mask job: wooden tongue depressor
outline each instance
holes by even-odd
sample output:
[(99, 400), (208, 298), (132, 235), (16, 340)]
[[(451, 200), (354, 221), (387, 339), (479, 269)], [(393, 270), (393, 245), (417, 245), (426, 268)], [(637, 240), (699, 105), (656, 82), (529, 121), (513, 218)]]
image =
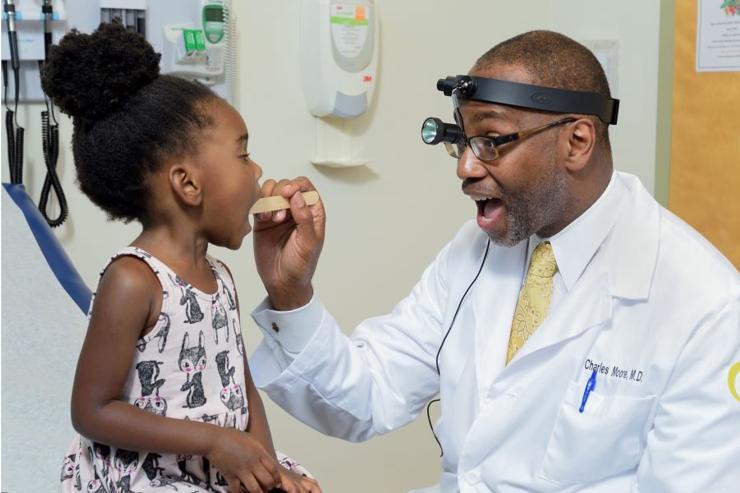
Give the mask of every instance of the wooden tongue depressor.
[[(289, 209), (290, 205), (288, 200), (281, 196), (272, 196), (266, 197), (257, 200), (250, 210), (250, 214), (255, 214), (280, 210), (285, 209)], [(303, 198), (307, 205), (311, 206), (317, 203), (319, 199), (319, 194), (315, 191), (309, 191), (307, 192), (301, 192)]]

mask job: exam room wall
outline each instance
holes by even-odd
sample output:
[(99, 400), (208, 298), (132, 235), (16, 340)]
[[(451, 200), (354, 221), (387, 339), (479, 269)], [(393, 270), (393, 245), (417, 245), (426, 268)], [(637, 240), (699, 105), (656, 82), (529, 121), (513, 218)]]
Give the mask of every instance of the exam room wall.
[[(658, 75), (659, 2), (629, 1), (549, 0), (535, 3), (474, 0), (451, 2), (408, 0), (401, 2), (377, 0), (380, 18), (380, 62), (375, 97), (370, 113), (352, 124), (359, 155), (372, 159), (368, 167), (337, 170), (321, 169), (308, 163), (314, 149), (315, 121), (304, 108), (299, 65), (297, 1), (233, 1), (239, 21), (239, 61), (235, 104), (249, 125), (251, 151), (268, 176), (308, 176), (321, 192), (328, 214), (327, 237), (315, 284), (317, 293), (348, 333), (362, 319), (387, 312), (409, 291), (425, 267), (465, 220), (473, 218), (474, 206), (461, 195), (453, 161), (439, 148), (424, 146), (418, 137), (420, 122), (427, 116), (450, 117), (450, 102), (434, 89), (438, 77), (465, 72), (484, 50), (517, 33), (540, 28), (556, 30), (580, 40), (611, 39), (618, 40), (618, 85), (615, 95), (622, 100), (620, 123), (611, 133), (616, 168), (637, 174), (649, 190), (654, 190)], [(264, 397), (277, 447), (301, 460), (321, 480), (326, 492), (396, 492), (436, 482), (439, 471), (439, 451), (423, 416), (399, 432), (357, 446), (323, 436), (294, 420)], [(74, 185), (74, 169), (70, 146), (71, 123), (63, 117), (61, 127), (62, 151), (59, 164), (71, 211), (70, 220), (55, 232), (90, 287), (96, 283), (99, 270), (110, 254), (130, 241), (139, 231), (137, 226), (107, 222), (104, 214), (89, 203)], [(248, 314), (265, 294), (253, 267), (250, 239), (239, 253), (213, 248), (213, 254), (226, 260), (237, 280), (246, 343), (252, 351), (262, 339)], [(27, 134), (25, 182), (32, 197), (37, 198), (44, 178), (38, 124), (39, 105), (28, 105), (21, 111)], [(7, 181), (7, 160), (3, 150), (2, 181)], [(48, 451), (60, 457), (63, 451)]]

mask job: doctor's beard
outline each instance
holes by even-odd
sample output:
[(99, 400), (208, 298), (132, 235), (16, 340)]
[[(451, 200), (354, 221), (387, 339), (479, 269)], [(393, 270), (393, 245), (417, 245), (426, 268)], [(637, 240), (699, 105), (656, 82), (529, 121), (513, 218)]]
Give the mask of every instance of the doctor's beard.
[(546, 169), (548, 173), (539, 173), (528, 191), (512, 192), (502, 188), (501, 198), (506, 207), (506, 218), (507, 226), (504, 234), (488, 233), (492, 241), (499, 246), (511, 247), (528, 238), (538, 231), (561, 218), (566, 210), (568, 201), (567, 177), (565, 171), (560, 169), (553, 160)]

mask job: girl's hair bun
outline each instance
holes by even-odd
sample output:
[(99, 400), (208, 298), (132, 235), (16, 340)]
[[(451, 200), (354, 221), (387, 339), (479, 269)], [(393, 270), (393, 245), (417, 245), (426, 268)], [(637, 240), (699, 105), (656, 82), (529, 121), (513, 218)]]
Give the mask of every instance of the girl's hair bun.
[(127, 100), (143, 87), (155, 80), (159, 75), (160, 56), (141, 35), (128, 31), (119, 23), (102, 23), (93, 34), (81, 33), (74, 29), (63, 37), (58, 45), (52, 47), (49, 59), (42, 72), (42, 85), (45, 92), (63, 112), (82, 122), (94, 122), (114, 112)]

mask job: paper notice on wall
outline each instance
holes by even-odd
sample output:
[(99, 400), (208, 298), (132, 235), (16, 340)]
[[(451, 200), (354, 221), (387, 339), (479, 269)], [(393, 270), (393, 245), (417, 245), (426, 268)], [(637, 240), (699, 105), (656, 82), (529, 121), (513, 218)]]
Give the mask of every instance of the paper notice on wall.
[(696, 56), (696, 70), (700, 72), (705, 71), (724, 71), (731, 72), (740, 71), (740, 0), (698, 0)]

